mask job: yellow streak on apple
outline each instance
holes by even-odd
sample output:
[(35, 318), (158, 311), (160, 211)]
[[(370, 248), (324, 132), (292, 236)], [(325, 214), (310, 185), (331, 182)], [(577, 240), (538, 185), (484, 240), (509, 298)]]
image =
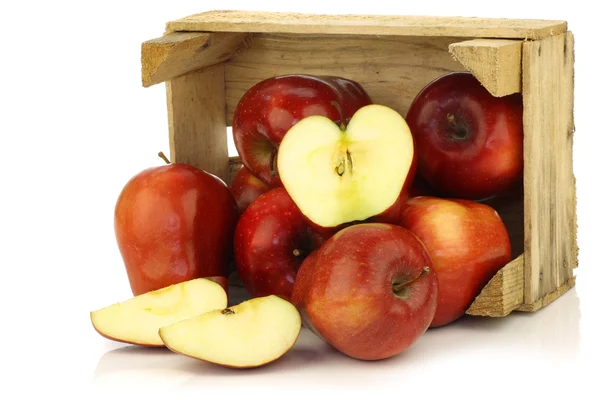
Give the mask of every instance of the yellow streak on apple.
[(169, 349), (178, 353), (213, 363), (236, 368), (250, 368), (266, 364), (279, 358), (293, 346), (299, 334), (302, 325), (299, 312), (291, 303), (277, 296), (273, 295), (251, 299), (225, 310), (216, 310), (184, 320), (160, 329), (160, 336)]
[(400, 114), (388, 107), (380, 105), (368, 105), (357, 111), (344, 131), (330, 119), (322, 116), (312, 116), (302, 119), (287, 132), (279, 147), (277, 165), (282, 183), (303, 214), (320, 226), (331, 227), (347, 222), (363, 220), (383, 212), (397, 200), (411, 165), (414, 151), (410, 129)]
[(202, 278), (198, 278), (146, 293), (92, 312), (91, 317), (92, 323), (98, 332), (111, 339), (128, 343), (150, 346), (165, 346), (158, 334), (159, 328), (198, 314), (226, 307), (228, 301), (226, 292), (218, 283)]

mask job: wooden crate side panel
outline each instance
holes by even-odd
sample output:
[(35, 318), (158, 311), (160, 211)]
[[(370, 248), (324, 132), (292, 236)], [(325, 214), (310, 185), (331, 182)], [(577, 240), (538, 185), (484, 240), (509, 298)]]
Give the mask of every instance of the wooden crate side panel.
[(381, 35), (477, 37), (498, 38), (538, 39), (565, 32), (568, 24), (564, 21), (525, 19), (481, 18), (467, 17), (403, 16), (375, 15), (324, 15), (293, 13), (226, 10), (219, 10), (196, 14), (168, 22), (166, 27), (166, 31), (215, 31), (277, 33)]
[(405, 115), (412, 100), (427, 83), (445, 73), (466, 70), (459, 62), (454, 60), (448, 51), (449, 46), (456, 38), (346, 36), (324, 35), (254, 34), (248, 49), (232, 58), (226, 64), (226, 85), (227, 121), (230, 126), (234, 109), (242, 95), (255, 84), (264, 79), (277, 75), (297, 73), (337, 75), (358, 81), (371, 96), (374, 102), (386, 105)]
[(525, 306), (521, 309), (526, 310), (534, 304), (546, 304), (555, 298), (551, 293), (558, 293), (557, 289), (572, 287), (573, 270), (577, 263), (575, 196), (575, 184), (572, 159), (573, 129), (573, 37), (570, 32), (547, 39), (523, 43), (524, 146), (525, 160), (524, 172), (525, 244), (524, 276), (525, 284), (524, 300)]
[(222, 63), (202, 70), (189, 73), (166, 82), (170, 146), (170, 161), (175, 162), (181, 162), (190, 164), (208, 171), (227, 181), (229, 173), (229, 160), (227, 142), (225, 116), (225, 100), (224, 67)]

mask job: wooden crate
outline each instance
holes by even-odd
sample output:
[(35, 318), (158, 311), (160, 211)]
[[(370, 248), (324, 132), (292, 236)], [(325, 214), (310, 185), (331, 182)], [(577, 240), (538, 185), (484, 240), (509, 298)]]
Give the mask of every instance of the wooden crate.
[(573, 123), (574, 41), (565, 21), (399, 16), (321, 15), (232, 11), (216, 11), (199, 14), (168, 22), (163, 36), (142, 43), (142, 83), (144, 87), (166, 82), (171, 161), (188, 163), (212, 172), (228, 182), (239, 167), (239, 159), (228, 157), (226, 129), (231, 123), (233, 111), (244, 92), (259, 81), (275, 75), (296, 73), (340, 75), (355, 80), (364, 86), (375, 102), (389, 106), (404, 115), (419, 90), (436, 77), (451, 71), (471, 71), (493, 95), (502, 96), (521, 91), (524, 103), (524, 174), (522, 190), (493, 202), (509, 229), (515, 258), (493, 277), (467, 311), (470, 315), (504, 316), (515, 310), (536, 312), (575, 286), (573, 271), (577, 264), (575, 180), (572, 161)]

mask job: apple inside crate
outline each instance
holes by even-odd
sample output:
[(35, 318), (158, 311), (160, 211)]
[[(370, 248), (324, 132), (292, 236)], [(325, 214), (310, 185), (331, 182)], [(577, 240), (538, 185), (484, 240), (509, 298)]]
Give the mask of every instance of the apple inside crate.
[(238, 157), (229, 158), (226, 133), (237, 104), (246, 91), (259, 82), (277, 75), (300, 74), (339, 76), (359, 82), (375, 103), (390, 107), (405, 117), (411, 102), (427, 83), (451, 71), (469, 71), (494, 96), (499, 97), (521, 92), (523, 101), (524, 164), (522, 184), (513, 191), (486, 202), (498, 211), (508, 230), (512, 247), (512, 260), (491, 279), (467, 310), (469, 315), (504, 316), (515, 310), (532, 312), (544, 307), (574, 286), (577, 258), (575, 178), (573, 174), (572, 149), (574, 128), (573, 110), (574, 39), (565, 21), (401, 16), (318, 15), (236, 11), (213, 11), (194, 15), (168, 22), (163, 36), (142, 43), (142, 85), (147, 87), (164, 82), (166, 87), (171, 161), (187, 163), (211, 172), (229, 183), (241, 165)]

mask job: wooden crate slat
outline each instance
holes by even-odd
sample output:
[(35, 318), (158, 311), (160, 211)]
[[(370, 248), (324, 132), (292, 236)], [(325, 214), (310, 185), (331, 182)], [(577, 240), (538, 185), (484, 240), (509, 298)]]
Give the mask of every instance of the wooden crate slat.
[(170, 161), (187, 163), (212, 173), (227, 182), (229, 171), (229, 162), (225, 114), (224, 67), (222, 63), (199, 71), (192, 72), (166, 82), (170, 145)]
[(465, 313), (469, 315), (479, 316), (500, 317), (505, 316), (520, 306), (523, 302), (523, 256), (522, 254), (500, 270), (490, 281), (476, 298)]
[(577, 261), (575, 197), (575, 182), (572, 163), (573, 125), (573, 37), (570, 32), (555, 37), (523, 43), (524, 152), (525, 162), (524, 171), (525, 245), (524, 276), (525, 286), (523, 310), (534, 309), (535, 304), (545, 305), (554, 298), (551, 294), (562, 288), (569, 287)]
[(521, 88), (521, 49), (522, 41), (501, 39), (475, 39), (451, 44), (449, 49), (451, 54), (473, 74), (492, 95), (500, 97), (520, 92)]
[(142, 86), (147, 87), (169, 80), (189, 72), (220, 63), (228, 59), (238, 51), (242, 51), (245, 47), (246, 33), (229, 33), (225, 32), (209, 33), (183, 32), (181, 33), (171, 33), (142, 43), (141, 55), (142, 73)]
[(466, 71), (463, 65), (452, 59), (448, 52), (448, 46), (456, 41), (456, 38), (438, 37), (388, 37), (276, 34), (254, 34), (251, 39), (248, 49), (232, 58), (226, 64), (227, 123), (231, 125), (233, 113), (242, 95), (255, 84), (264, 79), (277, 75), (298, 73), (336, 75), (355, 80), (362, 85), (376, 103), (383, 104), (393, 108), (404, 116), (413, 99), (427, 83), (445, 73), (455, 71)]
[(535, 40), (566, 32), (568, 24), (564, 21), (545, 20), (460, 17), (404, 16), (372, 15), (320, 15), (310, 14), (227, 10), (225, 11), (211, 11), (192, 15), (168, 22), (166, 27), (167, 31), (218, 31), (274, 33), (329, 34), (374, 35), (439, 36), (510, 38)]

